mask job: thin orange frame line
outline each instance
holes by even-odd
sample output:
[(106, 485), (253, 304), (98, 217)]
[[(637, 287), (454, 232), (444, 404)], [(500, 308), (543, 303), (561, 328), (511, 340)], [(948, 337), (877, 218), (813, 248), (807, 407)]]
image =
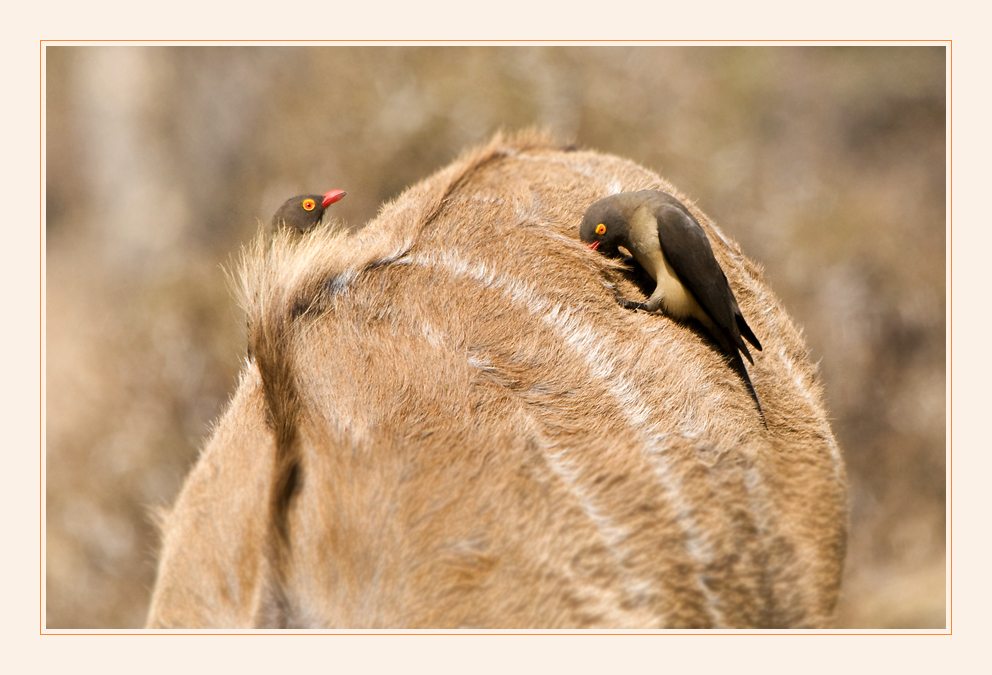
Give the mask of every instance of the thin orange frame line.
[[(948, 378), (948, 397), (949, 405), (948, 434), (949, 438), (947, 515), (948, 529), (948, 597), (948, 633), (911, 633), (917, 635), (953, 635), (953, 528), (952, 505), (953, 483), (953, 297), (953, 277), (949, 276), (947, 290), (951, 345)], [(106, 633), (110, 635), (140, 635), (151, 634), (174, 635), (440, 635), (659, 635), (655, 633), (416, 633), (147, 633)], [(953, 233), (953, 40), (921, 40), (920, 42), (947, 42), (949, 68), (948, 81), (950, 92), (947, 103), (948, 155), (948, 211), (952, 244)], [(44, 582), (43, 511), (45, 488), (43, 477), (44, 448), (39, 450), (39, 620), (45, 617), (42, 587)], [(44, 50), (47, 42), (57, 42), (63, 40), (39, 40), (39, 130), (44, 128)], [(39, 145), (39, 235), (44, 233), (43, 211), (44, 175), (43, 147)], [(45, 403), (44, 399), (43, 375), (39, 372), (39, 438), (43, 437)], [(771, 633), (777, 635), (907, 635), (903, 633)], [(374, 40), (378, 42), (490, 42), (486, 40)], [(173, 40), (64, 40), (76, 42), (173, 42)], [(765, 633), (663, 633), (663, 635), (765, 635)], [(39, 247), (39, 291), (43, 286), (44, 250)], [(39, 349), (44, 351), (43, 315), (39, 314)], [(45, 633), (45, 627), (40, 627), (39, 635), (98, 635), (103, 633)], [(621, 42), (692, 42), (692, 40), (624, 40)], [(752, 43), (770, 43), (797, 42), (793, 40), (746, 40)], [(949, 265), (953, 270), (953, 245), (948, 250)], [(367, 42), (367, 40), (335, 40), (332, 42)], [(801, 42), (837, 42), (834, 40), (805, 40)], [(512, 42), (548, 42), (543, 40), (515, 40)], [(610, 40), (583, 40), (580, 42), (614, 42)], [(213, 40), (209, 42), (243, 42), (239, 40)], [(904, 42), (898, 39), (872, 41), (875, 42)], [(280, 40), (260, 40), (252, 42), (284, 42)], [(290, 40), (294, 42), (308, 42), (308, 40)]]

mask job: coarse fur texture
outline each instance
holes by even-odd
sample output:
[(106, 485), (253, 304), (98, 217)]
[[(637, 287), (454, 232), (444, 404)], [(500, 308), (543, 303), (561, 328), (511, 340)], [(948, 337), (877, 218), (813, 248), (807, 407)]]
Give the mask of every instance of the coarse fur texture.
[[(237, 391), (163, 525), (164, 543), (147, 626), (154, 628), (812, 628), (828, 626), (838, 593), (846, 543), (847, 509), (844, 465), (827, 419), (817, 377), (799, 333), (752, 263), (673, 185), (631, 162), (590, 151), (560, 149), (538, 133), (498, 137), (403, 193), (358, 233), (322, 227), (302, 236), (276, 232), (270, 244), (261, 235), (243, 256), (240, 297), (248, 316), (250, 352)], [(745, 315), (766, 346), (750, 370), (768, 425), (763, 426), (741, 381), (698, 332), (664, 316), (623, 310), (614, 297), (644, 298), (644, 289), (623, 265), (591, 251), (577, 239), (579, 223), (588, 206), (605, 195), (643, 189), (661, 189), (682, 201), (704, 229)]]

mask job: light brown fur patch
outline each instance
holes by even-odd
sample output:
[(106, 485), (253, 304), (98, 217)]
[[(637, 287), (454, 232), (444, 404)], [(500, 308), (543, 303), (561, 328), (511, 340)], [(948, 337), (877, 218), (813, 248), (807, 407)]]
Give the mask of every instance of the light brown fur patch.
[[(357, 234), (320, 229), (302, 236), (284, 232), (250, 245), (243, 260), (240, 299), (248, 314), (251, 361), (232, 401), (168, 518), (149, 627), (493, 628), (818, 627), (828, 625), (840, 585), (847, 521), (844, 467), (823, 406), (821, 389), (799, 333), (751, 261), (670, 183), (628, 161), (590, 151), (563, 151), (539, 134), (498, 136), (402, 194)], [(587, 206), (610, 193), (660, 189), (681, 199), (704, 228), (748, 321), (765, 346), (749, 370), (768, 424), (763, 427), (746, 389), (701, 332), (666, 317), (621, 309), (614, 296), (644, 297), (623, 268), (579, 243), (577, 228)]]

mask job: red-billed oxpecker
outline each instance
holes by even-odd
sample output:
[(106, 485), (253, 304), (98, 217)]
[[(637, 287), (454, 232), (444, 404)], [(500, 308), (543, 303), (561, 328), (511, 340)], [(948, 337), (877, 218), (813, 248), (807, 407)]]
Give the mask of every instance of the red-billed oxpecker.
[(322, 195), (300, 195), (287, 200), (276, 212), (272, 218), (271, 224), (274, 229), (282, 226), (295, 228), (301, 232), (305, 232), (317, 226), (321, 222), (325, 209), (333, 203), (343, 198), (347, 193), (342, 190), (332, 190)]
[(695, 319), (703, 326), (744, 382), (761, 413), (761, 407), (740, 354), (754, 365), (744, 339), (759, 351), (763, 348), (744, 318), (724, 273), (715, 257), (704, 230), (681, 202), (664, 191), (646, 190), (612, 195), (595, 202), (585, 213), (580, 228), (580, 238), (592, 249), (610, 255), (618, 255), (618, 247), (624, 247), (656, 282), (656, 287), (645, 304), (618, 297), (622, 307), (653, 312), (659, 310), (678, 320)]

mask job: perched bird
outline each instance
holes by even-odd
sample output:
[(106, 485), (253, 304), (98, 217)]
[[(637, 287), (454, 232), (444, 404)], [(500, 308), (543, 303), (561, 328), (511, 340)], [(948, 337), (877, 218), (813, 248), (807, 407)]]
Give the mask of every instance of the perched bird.
[(745, 383), (761, 414), (761, 406), (740, 355), (754, 365), (744, 338), (758, 351), (763, 348), (743, 317), (735, 297), (701, 226), (680, 201), (665, 192), (645, 190), (612, 195), (596, 202), (585, 212), (580, 228), (580, 238), (592, 249), (616, 256), (619, 246), (624, 247), (656, 282), (656, 287), (645, 304), (618, 298), (623, 307), (653, 311), (661, 310), (677, 319), (695, 319), (704, 327)]
[(332, 190), (322, 195), (300, 195), (287, 200), (276, 212), (272, 218), (271, 225), (275, 228), (286, 226), (295, 228), (301, 232), (305, 232), (315, 227), (321, 222), (325, 209), (331, 204), (343, 198), (347, 193), (342, 190)]

